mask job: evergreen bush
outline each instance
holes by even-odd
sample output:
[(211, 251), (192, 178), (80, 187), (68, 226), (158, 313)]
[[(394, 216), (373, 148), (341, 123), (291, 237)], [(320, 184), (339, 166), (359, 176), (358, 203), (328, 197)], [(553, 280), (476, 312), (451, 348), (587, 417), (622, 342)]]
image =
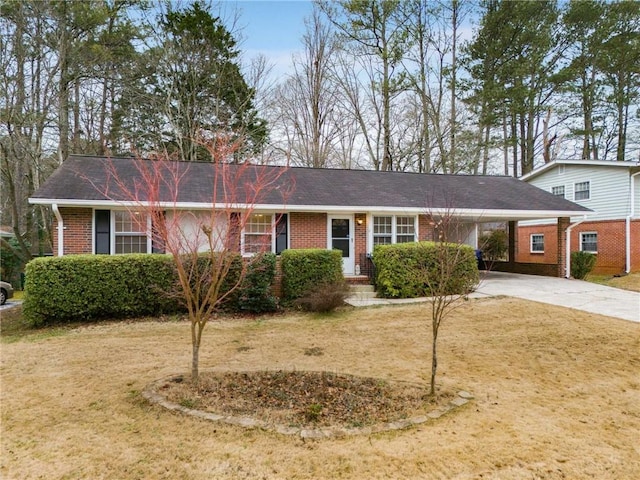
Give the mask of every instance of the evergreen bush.
[[(376, 284), (378, 296), (386, 298), (413, 298), (441, 293), (462, 295), (471, 292), (479, 282), (479, 276), (474, 249), (470, 246), (448, 243), (421, 242), (390, 245), (381, 245), (374, 247), (373, 260), (376, 267)], [(444, 264), (449, 265), (448, 269), (441, 268)], [(440, 284), (445, 281), (445, 285)]]
[(585, 279), (594, 268), (597, 258), (594, 254), (582, 251), (576, 251), (571, 253), (571, 274), (576, 279)]
[(282, 279), (282, 298), (284, 302), (289, 303), (308, 294), (315, 286), (329, 284), (342, 284), (344, 281), (341, 252), (337, 250), (313, 249), (297, 249), (295, 250), (285, 250), (281, 255)]

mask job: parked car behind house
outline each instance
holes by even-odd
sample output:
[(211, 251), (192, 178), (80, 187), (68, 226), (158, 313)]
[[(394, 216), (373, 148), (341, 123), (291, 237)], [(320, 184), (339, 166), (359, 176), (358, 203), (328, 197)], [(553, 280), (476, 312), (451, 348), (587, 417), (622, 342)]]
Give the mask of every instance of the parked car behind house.
[(11, 284), (3, 281), (0, 281), (0, 305), (4, 305), (7, 299), (12, 298), (14, 292), (13, 288)]

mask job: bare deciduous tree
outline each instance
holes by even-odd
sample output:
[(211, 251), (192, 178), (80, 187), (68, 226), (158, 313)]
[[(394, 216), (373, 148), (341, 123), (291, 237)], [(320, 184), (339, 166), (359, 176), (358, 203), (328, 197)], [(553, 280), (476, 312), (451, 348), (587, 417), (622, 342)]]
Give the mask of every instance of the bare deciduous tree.
[[(150, 228), (154, 244), (173, 257), (181, 292), (191, 324), (192, 350), (191, 379), (197, 383), (199, 375), (199, 355), (204, 328), (210, 319), (215, 318), (225, 300), (238, 288), (255, 256), (246, 256), (240, 260), (241, 244), (243, 253), (257, 254), (271, 248), (272, 226), (259, 234), (242, 239), (242, 233), (253, 217), (256, 206), (270, 194), (282, 195), (283, 205), (288, 191), (280, 180), (287, 169), (283, 167), (271, 167), (241, 163), (230, 163), (240, 146), (221, 134), (213, 140), (199, 142), (212, 158), (210, 189), (201, 200), (203, 208), (196, 211), (180, 208), (179, 199), (188, 185), (187, 181), (190, 163), (170, 161), (165, 155), (155, 160), (137, 160), (135, 178), (123, 178), (114, 164), (109, 167), (110, 187), (97, 187), (109, 198), (119, 201), (143, 223), (144, 231)], [(231, 271), (236, 268), (240, 271), (230, 275)], [(269, 223), (275, 227), (276, 221)]]
[(478, 281), (477, 269), (468, 271), (469, 265), (477, 265), (473, 248), (462, 243), (469, 233), (455, 211), (447, 209), (443, 212), (428, 211), (434, 231), (434, 245), (419, 243), (425, 249), (424, 257), (428, 259), (425, 266), (419, 270), (418, 274), (426, 285), (432, 300), (426, 304), (430, 311), (432, 342), (432, 356), (430, 382), (430, 395), (435, 395), (438, 363), (437, 347), (441, 325), (451, 312), (460, 306), (467, 295), (477, 287)]

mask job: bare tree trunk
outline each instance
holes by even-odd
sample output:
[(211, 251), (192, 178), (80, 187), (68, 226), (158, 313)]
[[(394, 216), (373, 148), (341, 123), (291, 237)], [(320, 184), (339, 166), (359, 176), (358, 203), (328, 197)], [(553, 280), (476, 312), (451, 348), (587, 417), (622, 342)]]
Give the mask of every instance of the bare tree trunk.
[(438, 329), (434, 320), (432, 328), (433, 337), (432, 346), (432, 359), (431, 372), (430, 387), (430, 391), (429, 395), (434, 397), (436, 390), (436, 379), (438, 362), (437, 357), (437, 341)]
[(457, 158), (456, 145), (457, 121), (456, 108), (456, 70), (457, 66), (456, 59), (457, 50), (456, 52), (458, 18), (459, 0), (452, 0), (451, 6), (452, 10), (452, 40), (451, 53), (452, 57), (451, 64), (451, 100), (450, 135), (450, 153), (449, 157), (451, 172), (456, 171), (456, 162)]
[(60, 165), (68, 158), (69, 150), (69, 82), (69, 42), (70, 42), (67, 25), (67, 6), (66, 2), (62, 2), (62, 10), (60, 14), (59, 25), (59, 47), (58, 51), (59, 59), (59, 74), (58, 111), (58, 120), (60, 136), (58, 150), (58, 160)]

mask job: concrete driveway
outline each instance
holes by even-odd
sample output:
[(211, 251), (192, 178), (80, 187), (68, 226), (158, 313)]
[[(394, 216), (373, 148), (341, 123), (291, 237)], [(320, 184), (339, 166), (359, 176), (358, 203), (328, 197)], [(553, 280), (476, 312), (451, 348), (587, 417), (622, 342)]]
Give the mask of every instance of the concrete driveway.
[[(502, 295), (561, 306), (636, 322), (640, 322), (640, 293), (605, 286), (579, 280), (497, 272), (481, 272), (481, 284), (475, 292), (469, 295), (470, 299)], [(373, 298), (374, 293), (368, 294), (356, 293), (345, 301), (354, 306), (364, 306), (424, 302), (429, 298), (393, 299)]]
[(605, 286), (579, 280), (495, 272), (481, 272), (481, 284), (473, 296), (481, 297), (486, 296), (504, 295), (586, 311), (636, 322), (640, 322), (640, 293)]

